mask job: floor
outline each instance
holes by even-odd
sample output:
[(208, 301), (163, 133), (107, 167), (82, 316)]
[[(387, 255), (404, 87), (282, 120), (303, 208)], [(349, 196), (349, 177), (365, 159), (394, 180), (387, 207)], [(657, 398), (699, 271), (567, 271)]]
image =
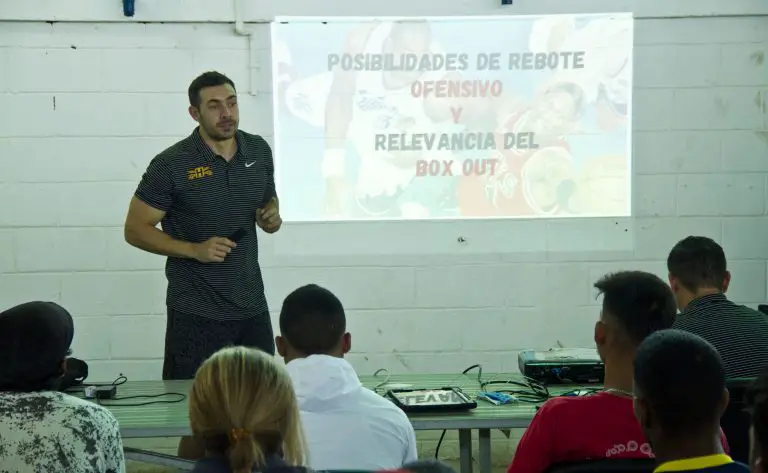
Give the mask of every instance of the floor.
[[(493, 473), (505, 473), (517, 442), (523, 430), (513, 430), (509, 433), (498, 431), (492, 432), (492, 455)], [(154, 439), (129, 440), (125, 441), (126, 446), (170, 454), (175, 454), (178, 443), (178, 438), (158, 438)], [(456, 432), (448, 432), (440, 448), (439, 458), (453, 467), (458, 471), (459, 461), (458, 437)], [(433, 458), (437, 444), (441, 432), (417, 431), (417, 439), (420, 458)], [(127, 473), (175, 473), (176, 470), (134, 462), (128, 462)], [(473, 451), (477, 452), (476, 438)], [(478, 468), (476, 461), (474, 471)]]

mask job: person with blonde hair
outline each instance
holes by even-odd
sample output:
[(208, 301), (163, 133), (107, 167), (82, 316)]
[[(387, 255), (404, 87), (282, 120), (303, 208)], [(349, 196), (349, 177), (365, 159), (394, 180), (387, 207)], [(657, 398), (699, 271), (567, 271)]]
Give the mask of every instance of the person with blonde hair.
[(193, 434), (205, 447), (206, 457), (198, 461), (192, 471), (196, 473), (248, 473), (278, 468), (282, 471), (293, 466), (296, 471), (305, 471), (305, 446), (300, 424), (297, 402), (289, 376), (283, 367), (276, 364), (273, 358), (258, 350), (239, 346), (221, 349), (205, 361), (196, 374), (190, 394), (189, 405), (190, 422)]

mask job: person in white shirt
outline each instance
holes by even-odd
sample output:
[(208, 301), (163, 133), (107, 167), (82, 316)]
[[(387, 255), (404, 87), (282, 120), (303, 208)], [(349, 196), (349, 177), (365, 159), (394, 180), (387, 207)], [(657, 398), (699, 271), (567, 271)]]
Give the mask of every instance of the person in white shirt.
[(85, 400), (59, 392), (57, 389), (66, 370), (66, 359), (74, 334), (73, 320), (70, 314), (59, 305), (48, 302), (28, 302), (0, 313), (0, 472), (19, 473), (125, 473), (126, 469), (122, 441), (117, 420), (106, 408)]
[(407, 416), (391, 402), (362, 386), (354, 369), (343, 357), (351, 348), (351, 335), (346, 330), (345, 312), (339, 299), (327, 289), (313, 284), (298, 288), (285, 298), (280, 315), (280, 336), (276, 337), (277, 351), (284, 359), (296, 393), (309, 452), (308, 466), (315, 470), (375, 470), (394, 469), (417, 459), (415, 432)]

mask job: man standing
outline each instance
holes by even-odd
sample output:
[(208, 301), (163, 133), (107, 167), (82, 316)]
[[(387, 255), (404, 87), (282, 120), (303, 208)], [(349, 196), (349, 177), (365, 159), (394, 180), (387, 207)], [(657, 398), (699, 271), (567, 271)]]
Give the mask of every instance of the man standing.
[[(254, 223), (266, 233), (275, 233), (281, 225), (274, 179), (274, 168), (271, 148), (262, 137), (238, 130), (239, 114), (235, 84), (219, 72), (206, 72), (195, 79), (189, 87), (189, 114), (199, 125), (191, 135), (168, 148), (151, 161), (131, 201), (125, 224), (125, 239), (132, 246), (167, 257), (166, 276), (168, 281), (167, 302), (168, 312), (163, 379), (192, 379), (201, 363), (220, 348), (231, 344), (255, 347), (274, 355), (273, 335), (258, 258), (258, 242)], [(163, 230), (156, 228), (160, 222)]]

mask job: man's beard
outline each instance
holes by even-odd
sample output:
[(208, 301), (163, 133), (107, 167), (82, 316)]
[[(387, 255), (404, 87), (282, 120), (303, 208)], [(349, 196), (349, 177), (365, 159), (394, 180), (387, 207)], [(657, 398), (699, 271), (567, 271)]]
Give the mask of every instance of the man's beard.
[(204, 128), (206, 132), (211, 139), (215, 141), (225, 141), (232, 138), (235, 134), (238, 128), (238, 122), (230, 122), (233, 123), (232, 132), (223, 132), (215, 126), (205, 126)]

